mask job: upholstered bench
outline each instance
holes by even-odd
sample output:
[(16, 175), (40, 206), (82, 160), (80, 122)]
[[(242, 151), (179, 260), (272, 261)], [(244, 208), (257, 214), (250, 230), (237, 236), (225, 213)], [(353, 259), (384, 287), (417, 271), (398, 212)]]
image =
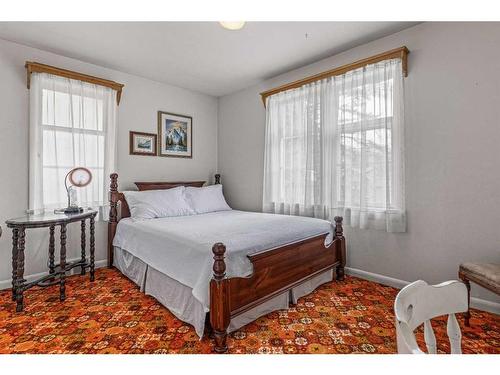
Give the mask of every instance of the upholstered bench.
[[(459, 277), (466, 285), (468, 292), (468, 300), (469, 308), (470, 310), (470, 281), (474, 282), (479, 285), (497, 294), (500, 294), (500, 264), (467, 262), (460, 265), (459, 270)], [(468, 310), (465, 316), (465, 325), (469, 327), (470, 311)]]

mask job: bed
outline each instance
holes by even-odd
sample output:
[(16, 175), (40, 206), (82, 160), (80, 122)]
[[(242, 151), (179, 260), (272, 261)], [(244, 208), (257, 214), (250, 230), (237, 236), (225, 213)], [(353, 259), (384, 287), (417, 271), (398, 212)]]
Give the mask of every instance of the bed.
[[(130, 219), (130, 211), (124, 194), (118, 191), (118, 174), (112, 174), (110, 188), (110, 216), (108, 226), (108, 267), (114, 266), (137, 284), (144, 292), (153, 296), (180, 319), (194, 326), (197, 333), (201, 338), (206, 321), (215, 341), (214, 351), (221, 353), (227, 351), (226, 337), (228, 333), (271, 311), (288, 308), (290, 302), (295, 303), (298, 298), (311, 292), (319, 285), (332, 280), (334, 270), (338, 280), (343, 280), (346, 250), (341, 217), (336, 217), (334, 225), (324, 220), (301, 217), (247, 212), (234, 210), (187, 216), (159, 218), (141, 221)], [(136, 182), (139, 191), (168, 189), (180, 186), (201, 187), (205, 181), (186, 182)], [(220, 175), (215, 175), (215, 183), (220, 185)]]

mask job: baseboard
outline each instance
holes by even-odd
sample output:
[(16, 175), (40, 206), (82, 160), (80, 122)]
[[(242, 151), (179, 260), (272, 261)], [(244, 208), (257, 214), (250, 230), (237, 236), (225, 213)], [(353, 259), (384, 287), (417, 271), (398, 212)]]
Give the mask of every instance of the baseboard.
[[(29, 275), (25, 275), (24, 278), (29, 282), (30, 282), (43, 276), (48, 274), (48, 271)], [(0, 283), (0, 290), (6, 289), (10, 289), (12, 286), (12, 281), (13, 280), (10, 279), (6, 280), (1, 280)], [(100, 260), (95, 262), (95, 268), (99, 268), (104, 267), (107, 265), (107, 260)], [(80, 267), (76, 267), (71, 270), (71, 271), (67, 273), (67, 275), (78, 274), (80, 273)], [(66, 261), (69, 263), (74, 261), (78, 261), (80, 259), (71, 259)]]
[(400, 289), (409, 284), (409, 282), (402, 280), (382, 275), (373, 273), (350, 267), (345, 268), (347, 274), (361, 278), (367, 280), (377, 282), (384, 285), (390, 286), (395, 288)]
[[(349, 267), (346, 267), (346, 273), (350, 275), (371, 281), (378, 282), (378, 283), (400, 289), (409, 284), (410, 282), (386, 276)], [(493, 313), (500, 314), (500, 303), (497, 303), (490, 301), (474, 297), (471, 297), (471, 307), (476, 309)]]
[(500, 316), (500, 303), (497, 303), (479, 298), (473, 297), (471, 297), (471, 307), (472, 307), (479, 310), (486, 311), (492, 313), (499, 314)]

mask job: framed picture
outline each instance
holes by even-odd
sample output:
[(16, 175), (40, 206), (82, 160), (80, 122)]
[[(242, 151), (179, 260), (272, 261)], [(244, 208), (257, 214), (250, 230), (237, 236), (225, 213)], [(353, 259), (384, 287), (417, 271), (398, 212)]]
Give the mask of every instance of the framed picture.
[(166, 112), (158, 111), (158, 152), (159, 156), (183, 157), (188, 158), (192, 158), (192, 117), (176, 114)]
[(130, 131), (129, 141), (130, 153), (132, 155), (142, 155), (157, 156), (157, 150), (156, 146), (157, 142), (157, 135), (155, 134)]

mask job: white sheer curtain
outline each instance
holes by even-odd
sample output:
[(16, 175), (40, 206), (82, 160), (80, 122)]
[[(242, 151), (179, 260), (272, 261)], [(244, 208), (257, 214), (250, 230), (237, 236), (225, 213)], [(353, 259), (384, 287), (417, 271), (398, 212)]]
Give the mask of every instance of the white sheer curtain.
[(67, 197), (64, 182), (65, 175), (74, 167), (83, 166), (91, 170), (93, 177), (91, 184), (83, 188), (76, 188), (78, 204), (83, 207), (101, 208), (102, 217), (106, 218), (106, 210), (102, 210), (107, 203), (108, 181), (107, 176), (115, 171), (116, 151), (116, 124), (117, 114), (116, 91), (102, 86), (42, 73), (33, 73), (31, 77), (30, 100), (30, 166), (29, 209), (35, 212), (39, 212), (67, 206)]
[(394, 232), (406, 231), (404, 188), (403, 79), (401, 59), (384, 61), (337, 76), (273, 95), (267, 99), (263, 207), (265, 212), (318, 217), (332, 220), (335, 215), (343, 216), (345, 224), (353, 227), (378, 229)]

